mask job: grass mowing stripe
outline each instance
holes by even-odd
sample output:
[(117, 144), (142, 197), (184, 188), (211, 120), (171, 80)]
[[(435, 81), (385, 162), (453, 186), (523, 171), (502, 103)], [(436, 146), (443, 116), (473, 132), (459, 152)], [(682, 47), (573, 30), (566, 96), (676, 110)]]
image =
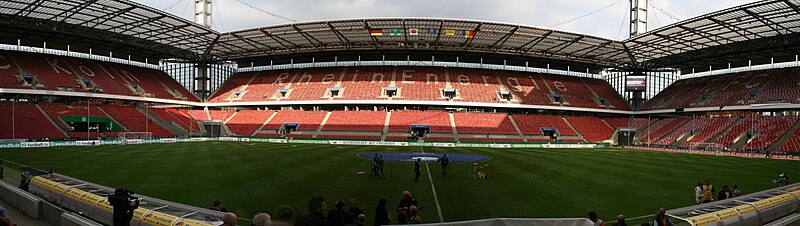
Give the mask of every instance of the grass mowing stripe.
[[(437, 193), (436, 192), (435, 186), (431, 176), (429, 167), (427, 161), (425, 164), (427, 172), (427, 174), (431, 183), (431, 187), (432, 191), (435, 201), (437, 209), (438, 216), (441, 223), (445, 222), (444, 221), (440, 204)], [(424, 149), (420, 146), (421, 153), (425, 153)]]

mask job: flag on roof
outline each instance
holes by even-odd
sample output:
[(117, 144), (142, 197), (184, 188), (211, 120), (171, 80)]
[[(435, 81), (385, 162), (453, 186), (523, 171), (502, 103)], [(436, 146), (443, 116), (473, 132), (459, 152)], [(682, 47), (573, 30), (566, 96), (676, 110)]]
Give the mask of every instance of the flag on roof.
[(418, 29), (414, 28), (410, 29), (409, 28), (408, 34), (411, 35), (418, 35), (419, 31)]
[(397, 28), (393, 28), (388, 31), (390, 31), (389, 34), (391, 36), (398, 36), (402, 35), (402, 29)]
[(374, 36), (381, 36), (383, 35), (383, 31), (380, 29), (372, 29), (370, 32), (371, 35)]
[(429, 35), (438, 35), (439, 31), (438, 29), (424, 29), (425, 33)]
[(455, 34), (455, 30), (451, 30), (447, 29), (449, 30), (445, 30), (445, 35), (448, 36), (454, 36)]
[(475, 33), (475, 31), (471, 30), (464, 30), (463, 33), (464, 37), (467, 38), (473, 38)]

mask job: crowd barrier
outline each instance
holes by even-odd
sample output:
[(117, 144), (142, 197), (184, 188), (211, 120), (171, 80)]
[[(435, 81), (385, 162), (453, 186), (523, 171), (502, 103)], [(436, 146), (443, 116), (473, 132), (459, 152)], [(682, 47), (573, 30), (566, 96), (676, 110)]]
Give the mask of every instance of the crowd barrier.
[(668, 215), (677, 221), (675, 225), (707, 226), (705, 225), (724, 226), (730, 225), (743, 226), (753, 226), (766, 225), (772, 222), (781, 222), (789, 224), (798, 224), (798, 220), (794, 216), (800, 213), (800, 183), (790, 185), (733, 198), (719, 201), (676, 209), (667, 211)]
[(477, 148), (604, 148), (608, 145), (600, 143), (485, 143), (431, 142), (399, 141), (372, 141), (350, 140), (323, 140), (301, 139), (286, 139), (255, 137), (221, 137), (215, 138), (197, 137), (195, 138), (165, 138), (143, 139), (109, 140), (66, 141), (13, 142), (8, 142), (0, 143), (0, 149), (5, 148), (35, 148), (58, 147), (83, 146), (112, 145), (144, 144), (161, 143), (193, 142), (212, 141), (247, 142), (278, 143), (309, 144), (350, 145), (373, 146), (391, 146), (434, 147), (454, 147)]

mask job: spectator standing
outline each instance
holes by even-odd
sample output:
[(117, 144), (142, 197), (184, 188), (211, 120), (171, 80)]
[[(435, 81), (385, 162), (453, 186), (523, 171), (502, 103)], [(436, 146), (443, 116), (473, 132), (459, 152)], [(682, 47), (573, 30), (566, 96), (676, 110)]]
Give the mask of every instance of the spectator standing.
[(316, 196), (311, 199), (308, 204), (309, 214), (305, 216), (298, 217), (295, 222), (295, 226), (328, 226), (330, 225), (326, 218), (325, 214), (327, 210), (327, 206), (324, 198), (320, 196)]
[(788, 176), (784, 173), (782, 172), (779, 176), (777, 180), (774, 182), (778, 184), (778, 186), (785, 186), (789, 184), (789, 180)]
[(625, 217), (622, 215), (618, 215), (617, 218), (617, 226), (627, 226), (627, 224), (625, 220)]
[(272, 226), (291, 226), (293, 222), (291, 221), (294, 216), (295, 212), (293, 208), (287, 205), (282, 205), (280, 206), (279, 206), (276, 212), (276, 218), (271, 223)]
[(442, 176), (445, 177), (447, 176), (447, 167), (450, 161), (446, 154), (444, 154), (442, 158), (441, 158), (436, 161), (441, 163), (442, 172)]
[(590, 220), (594, 223), (594, 226), (605, 226), (605, 225), (602, 219), (599, 218), (596, 212), (592, 211), (590, 211), (589, 213), (588, 211), (587, 218)]
[(358, 209), (357, 200), (353, 198), (354, 199), (350, 199), (350, 207), (347, 211), (346, 213), (345, 224), (353, 224), (357, 223), (357, 219), (359, 215), (364, 214), (364, 211), (359, 208)]
[(705, 183), (703, 186), (703, 203), (708, 203), (714, 201), (713, 199), (713, 195), (715, 192), (715, 190), (713, 184), (711, 184), (709, 179), (706, 179)]
[(723, 185), (723, 187), (721, 191), (720, 191), (718, 195), (718, 199), (716, 200), (724, 200), (730, 198), (734, 197), (733, 196), (731, 192), (728, 187), (728, 185)]
[(28, 191), (29, 189), (30, 179), (28, 178), (29, 176), (29, 171), (25, 170), (27, 171), (22, 172), (20, 181), (19, 188), (25, 191)]
[(674, 226), (674, 224), (670, 221), (666, 215), (666, 212), (664, 208), (661, 208), (656, 215), (653, 221), (653, 226)]
[(375, 217), (374, 226), (388, 225), (391, 223), (391, 219), (390, 214), (386, 207), (387, 201), (386, 199), (380, 199), (378, 205), (375, 210)]
[(735, 184), (733, 185), (733, 189), (732, 193), (733, 197), (741, 196), (741, 191), (739, 189), (737, 184)]
[(377, 176), (378, 174), (378, 167), (379, 157), (378, 153), (375, 153), (373, 159), (372, 158), (371, 169), (371, 176)]
[(222, 212), (228, 212), (227, 209), (226, 209), (222, 206), (222, 202), (219, 200), (217, 200), (213, 202), (213, 207), (210, 209)]
[(418, 179), (419, 178), (421, 174), (420, 167), (421, 158), (417, 158), (415, 162), (414, 168), (415, 174), (415, 182), (419, 182)]
[(0, 217), (2, 217), (6, 219), (8, 219), (7, 211), (4, 207), (0, 206)]
[(365, 224), (366, 219), (366, 215), (365, 214), (361, 214), (357, 216), (356, 226), (364, 226)]
[(411, 206), (418, 206), (418, 202), (415, 199), (414, 200), (410, 191), (405, 191), (402, 193), (403, 197), (398, 204), (397, 209), (398, 213), (403, 212), (407, 214)]
[(408, 224), (420, 224), (421, 222), (420, 218), (418, 214), (418, 207), (416, 206), (411, 206), (409, 209), (409, 217)]
[(696, 187), (695, 188), (695, 198), (696, 204), (700, 204), (703, 200), (703, 194), (704, 194), (702, 185), (704, 185), (700, 182), (698, 182)]
[(270, 226), (271, 224), (271, 217), (269, 214), (265, 213), (259, 213), (255, 215), (252, 221), (252, 226)]
[(345, 209), (344, 211), (345, 204), (341, 201), (336, 201), (334, 205), (334, 208), (329, 211), (327, 215), (327, 221), (329, 222), (330, 226), (344, 226), (345, 222)]
[(223, 222), (222, 226), (236, 226), (237, 224), (237, 217), (234, 213), (228, 212), (223, 215)]
[(379, 158), (377, 163), (379, 176), (383, 178), (383, 179), (387, 178), (385, 177), (384, 168), (385, 160), (384, 160), (382, 155), (379, 155)]
[(408, 216), (407, 212), (399, 212), (397, 218), (397, 223), (398, 225), (403, 224), (407, 224), (409, 219)]

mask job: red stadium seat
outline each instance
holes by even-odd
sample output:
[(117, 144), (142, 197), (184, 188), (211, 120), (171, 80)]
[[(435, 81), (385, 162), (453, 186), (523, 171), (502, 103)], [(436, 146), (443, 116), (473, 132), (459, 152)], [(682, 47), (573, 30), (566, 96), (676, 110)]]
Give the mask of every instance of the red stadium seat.
[(0, 138), (4, 139), (39, 138), (63, 138), (66, 136), (58, 130), (58, 128), (53, 125), (40, 110), (36, 108), (34, 104), (29, 102), (19, 102), (13, 103), (5, 101), (0, 101), (0, 109), (5, 113), (4, 117), (0, 118), (0, 132)]

